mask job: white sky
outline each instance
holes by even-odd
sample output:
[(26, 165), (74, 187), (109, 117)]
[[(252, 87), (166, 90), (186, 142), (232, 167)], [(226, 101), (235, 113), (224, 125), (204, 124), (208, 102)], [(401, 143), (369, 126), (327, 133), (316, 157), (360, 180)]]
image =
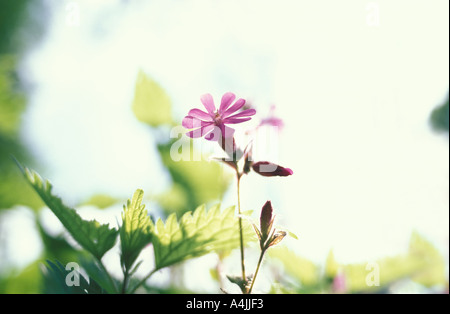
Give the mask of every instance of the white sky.
[[(429, 114), (447, 95), (449, 84), (448, 1), (355, 0), (327, 1), (238, 1), (137, 1), (124, 6), (118, 1), (80, 1), (55, 2), (48, 35), (44, 42), (29, 55), (22, 69), (35, 86), (25, 121), (24, 135), (47, 170), (46, 174), (66, 202), (73, 203), (100, 191), (127, 198), (139, 187), (150, 193), (164, 190), (168, 183), (153, 149), (153, 138), (148, 129), (136, 121), (130, 109), (137, 75), (140, 68), (159, 82), (171, 96), (178, 120), (191, 108), (200, 107), (199, 96), (209, 91), (217, 101), (225, 91), (231, 91), (252, 102), (260, 113), (265, 114), (273, 102), (286, 126), (275, 150), (279, 150), (278, 162), (295, 170), (292, 177), (269, 180), (253, 175), (243, 181), (243, 207), (259, 209), (269, 197), (279, 212), (280, 222), (298, 234), (300, 241), (287, 241), (299, 254), (320, 262), (324, 261), (330, 247), (341, 262), (365, 261), (405, 251), (412, 230), (417, 230), (434, 241), (448, 255), (449, 213), (449, 160), (448, 137), (433, 134), (428, 125)], [(77, 3), (80, 10), (80, 26), (69, 25), (68, 3)], [(374, 13), (373, 5), (379, 9), (379, 26), (367, 25)], [(233, 187), (226, 199), (227, 205), (233, 204)]]

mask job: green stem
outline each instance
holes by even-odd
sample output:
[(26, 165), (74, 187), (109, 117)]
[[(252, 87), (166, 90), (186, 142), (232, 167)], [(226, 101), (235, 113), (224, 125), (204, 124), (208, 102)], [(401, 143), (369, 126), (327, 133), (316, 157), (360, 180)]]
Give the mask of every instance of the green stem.
[(254, 276), (253, 276), (251, 285), (248, 291), (248, 294), (251, 294), (252, 288), (253, 290), (254, 283), (256, 279), (260, 266), (262, 262), (262, 260), (266, 250), (262, 250), (258, 261), (257, 268), (256, 268)]
[(122, 287), (121, 294), (125, 294), (126, 292), (126, 288), (128, 283), (129, 277), (129, 271), (127, 268), (124, 272), (124, 276), (123, 283)]
[(142, 285), (157, 271), (160, 270), (156, 268), (154, 269), (138, 283), (130, 292), (130, 294), (132, 294)]
[(110, 284), (114, 289), (115, 293), (119, 293), (118, 287), (116, 285), (114, 281), (104, 265), (101, 260), (102, 259), (97, 259), (97, 262), (98, 260), (100, 266), (104, 272), (107, 276), (108, 280)]
[(244, 254), (244, 246), (243, 231), (241, 214), (240, 199), (240, 179), (241, 177), (239, 173), (237, 173), (237, 188), (238, 208), (239, 222), (240, 238), (240, 242), (241, 262), (242, 277), (244, 284), (246, 281), (245, 269)]

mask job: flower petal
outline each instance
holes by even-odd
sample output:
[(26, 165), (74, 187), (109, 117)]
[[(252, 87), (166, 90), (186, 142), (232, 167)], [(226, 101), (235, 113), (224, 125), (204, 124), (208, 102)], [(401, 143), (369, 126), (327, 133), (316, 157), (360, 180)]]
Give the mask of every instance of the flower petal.
[(231, 116), (229, 116), (229, 118), (233, 118), (246, 117), (251, 116), (255, 114), (256, 114), (256, 110), (254, 109), (248, 109), (246, 110), (245, 110), (241, 112)]
[(275, 127), (282, 128), (284, 125), (283, 120), (279, 118), (273, 117), (269, 117), (271, 118), (266, 118), (261, 121), (260, 126), (267, 125)]
[(234, 105), (229, 108), (222, 114), (222, 118), (223, 118), (227, 117), (240, 109), (244, 106), (246, 101), (243, 99), (241, 98), (237, 100)]
[(188, 113), (188, 115), (199, 119), (208, 121), (212, 121), (213, 119), (211, 115), (199, 109), (191, 109)]
[(223, 113), (232, 103), (235, 99), (236, 98), (235, 94), (231, 93), (232, 92), (227, 92), (222, 96), (221, 103), (219, 110), (219, 113)]
[(201, 97), (201, 101), (202, 103), (205, 107), (210, 115), (214, 115), (215, 107), (213, 99), (214, 98), (210, 95), (212, 94), (205, 94)]
[(223, 120), (223, 123), (230, 124), (236, 124), (244, 122), (251, 120), (251, 117), (239, 118), (232, 118), (228, 117)]
[(182, 122), (182, 126), (188, 129), (200, 128), (201, 127), (209, 125), (213, 123), (212, 121), (204, 121), (192, 116), (189, 116), (189, 115), (185, 117)]
[(213, 124), (209, 124), (198, 129), (190, 131), (186, 133), (187, 136), (193, 138), (197, 138), (201, 137), (206, 134), (213, 129), (214, 129), (214, 125)]

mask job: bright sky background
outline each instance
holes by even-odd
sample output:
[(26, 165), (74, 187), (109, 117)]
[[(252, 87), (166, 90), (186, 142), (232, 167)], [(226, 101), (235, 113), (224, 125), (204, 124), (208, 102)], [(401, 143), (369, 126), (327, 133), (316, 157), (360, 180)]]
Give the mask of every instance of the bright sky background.
[[(406, 251), (412, 230), (417, 230), (434, 242), (448, 258), (449, 214), (449, 160), (448, 137), (432, 133), (428, 124), (429, 113), (446, 98), (449, 86), (449, 2), (444, 0), (426, 1), (379, 0), (307, 1), (147, 1), (80, 0), (76, 1), (54, 1), (48, 36), (27, 58), (22, 68), (33, 87), (23, 135), (35, 151), (59, 193), (70, 205), (95, 193), (108, 193), (126, 198), (137, 188), (155, 192), (164, 190), (168, 182), (159, 165), (153, 146), (153, 137), (145, 126), (137, 122), (130, 109), (138, 70), (142, 69), (161, 84), (172, 98), (177, 117), (180, 121), (190, 108), (200, 107), (200, 95), (210, 92), (218, 102), (223, 92), (230, 91), (252, 102), (263, 117), (273, 103), (286, 125), (274, 150), (279, 150), (277, 162), (294, 170), (293, 177), (268, 180), (253, 174), (243, 181), (243, 208), (258, 209), (270, 197), (279, 213), (280, 222), (299, 235), (300, 240), (288, 242), (299, 254), (322, 263), (331, 247), (340, 262), (366, 261)], [(79, 26), (70, 25), (68, 3), (77, 3), (80, 15)], [(225, 202), (234, 203), (234, 192), (232, 188)], [(373, 25), (373, 16), (379, 11), (379, 25)]]

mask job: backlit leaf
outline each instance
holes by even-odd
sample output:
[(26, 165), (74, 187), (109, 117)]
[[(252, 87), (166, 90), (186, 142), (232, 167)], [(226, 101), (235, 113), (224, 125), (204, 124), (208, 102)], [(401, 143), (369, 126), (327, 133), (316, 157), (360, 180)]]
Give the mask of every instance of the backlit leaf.
[(23, 171), (26, 178), (44, 202), (57, 217), (71, 235), (81, 246), (92, 254), (98, 259), (101, 259), (104, 254), (114, 246), (118, 232), (115, 228), (110, 229), (109, 224), (101, 224), (95, 220), (89, 221), (83, 220), (74, 209), (70, 208), (63, 204), (62, 200), (58, 197), (52, 194), (52, 186), (48, 180), (44, 180), (35, 172), (26, 168)]
[(121, 261), (125, 269), (129, 270), (144, 247), (151, 242), (153, 225), (142, 201), (144, 193), (139, 189), (134, 194), (132, 200), (128, 200), (126, 205), (124, 205), (124, 209), (122, 215), (123, 224), (120, 228), (121, 251)]
[(134, 98), (132, 108), (134, 113), (138, 120), (147, 124), (153, 127), (157, 127), (166, 124), (172, 124), (171, 107), (171, 102), (169, 97), (159, 84), (146, 75), (143, 71), (140, 71), (137, 79)]
[[(152, 241), (154, 249), (156, 269), (160, 269), (172, 265), (190, 258), (197, 257), (213, 252), (219, 252), (233, 249), (239, 247), (239, 227), (238, 218), (236, 217), (234, 207), (230, 207), (221, 212), (219, 205), (214, 206), (207, 211), (205, 205), (201, 205), (193, 213), (189, 212), (185, 213), (178, 222), (175, 214), (170, 215), (164, 223), (160, 218), (157, 222)], [(244, 235), (244, 239), (246, 242), (256, 239), (250, 223), (243, 221)]]

